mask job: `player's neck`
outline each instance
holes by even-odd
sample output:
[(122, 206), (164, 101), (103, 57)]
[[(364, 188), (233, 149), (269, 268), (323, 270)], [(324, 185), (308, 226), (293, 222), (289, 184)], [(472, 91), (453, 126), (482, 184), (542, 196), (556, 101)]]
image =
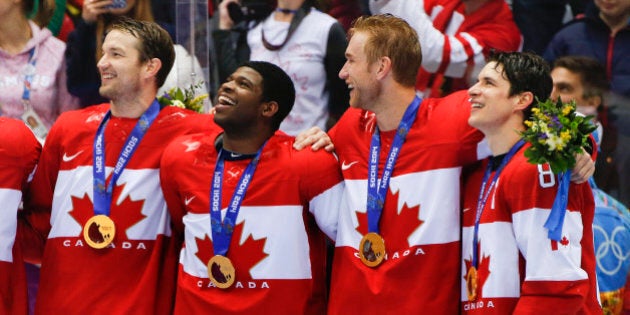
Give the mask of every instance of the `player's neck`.
[(232, 152), (242, 154), (255, 154), (260, 148), (273, 134), (273, 132), (259, 132), (252, 134), (247, 135), (235, 133), (227, 132), (227, 131), (222, 134), (223, 148)]
[(488, 132), (484, 131), (491, 151), (493, 156), (496, 156), (507, 153), (512, 147), (516, 143), (521, 139), (520, 132), (524, 131), (524, 127), (522, 123), (519, 125), (514, 125), (514, 124)]
[(380, 131), (388, 131), (396, 129), (399, 125), (407, 108), (416, 96), (415, 89), (411, 88), (406, 88), (408, 89), (400, 90), (390, 93), (383, 93), (383, 96), (379, 97), (377, 104), (372, 110), (376, 114), (377, 124)]
[(110, 107), (113, 117), (130, 118), (139, 118), (151, 105), (155, 99), (155, 96), (157, 92), (155, 89), (149, 89), (140, 87), (137, 94), (122, 97), (110, 100), (111, 107)]

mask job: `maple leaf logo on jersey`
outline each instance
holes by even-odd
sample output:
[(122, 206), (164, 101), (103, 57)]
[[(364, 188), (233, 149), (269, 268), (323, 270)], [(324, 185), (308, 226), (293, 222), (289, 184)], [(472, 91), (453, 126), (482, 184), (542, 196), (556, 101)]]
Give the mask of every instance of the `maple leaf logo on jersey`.
[[(118, 231), (124, 231), (143, 220), (146, 216), (142, 214), (144, 200), (134, 201), (128, 196), (118, 205), (112, 202), (111, 212), (109, 216), (114, 222)], [(80, 197), (71, 196), (73, 207), (69, 214), (76, 222), (82, 226), (92, 217), (94, 216), (94, 206), (87, 193), (83, 197), (79, 198)], [(124, 188), (124, 184), (118, 189), (114, 189), (115, 192), (112, 197), (112, 200), (117, 200)], [(119, 240), (128, 240), (126, 233), (116, 233), (115, 238)]]
[[(380, 234), (384, 237), (386, 250), (389, 253), (408, 248), (412, 246), (408, 241), (409, 236), (425, 222), (419, 219), (420, 205), (408, 208), (407, 204), (403, 204), (402, 208), (398, 214), (397, 211), (388, 211), (385, 209), (398, 209), (399, 192), (392, 194), (388, 188), (385, 203), (385, 207), (381, 215), (380, 224)], [(367, 213), (355, 211), (359, 224), (356, 230), (363, 235), (368, 233)]]
[[(478, 299), (482, 297), (482, 289), (490, 274), (489, 268), (490, 256), (488, 255), (483, 255), (478, 262), (477, 275), (477, 298)], [(468, 275), (471, 265), (472, 267), (472, 258), (468, 259), (464, 259), (465, 264), (466, 268), (466, 273), (463, 277), (465, 281), (468, 277)], [(481, 242), (479, 242), (477, 248), (478, 253), (481, 253)]]
[[(268, 256), (263, 250), (266, 241), (266, 237), (254, 240), (251, 233), (247, 238), (240, 246), (239, 241), (242, 235), (244, 221), (235, 226), (229, 248), (226, 256), (232, 261), (236, 270), (236, 281), (244, 281), (253, 280), (249, 271), (256, 265)], [(196, 256), (205, 266), (214, 254), (213, 243), (207, 234), (203, 239), (195, 238), (197, 249)], [(244, 272), (245, 269), (249, 272)]]

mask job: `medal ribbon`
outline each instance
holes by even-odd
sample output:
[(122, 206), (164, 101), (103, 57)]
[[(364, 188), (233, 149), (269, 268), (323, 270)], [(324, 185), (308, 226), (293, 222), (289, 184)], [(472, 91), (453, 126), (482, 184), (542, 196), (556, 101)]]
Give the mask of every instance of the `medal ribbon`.
[(380, 153), (380, 137), (378, 127), (376, 127), (371, 141), (368, 165), (368, 175), (367, 210), (368, 232), (379, 233), (379, 223), (382, 212), (389, 183), (398, 155), (406, 138), (408, 132), (416, 117), (422, 99), (416, 96), (412, 102), (407, 108), (397, 129), (383, 172), (380, 185), (377, 184), (379, 159)]
[(32, 57), (34, 57), (35, 48), (33, 47), (29, 52), (29, 57), (26, 67), (25, 65), (24, 82), (24, 88), (23, 92), (22, 99), (25, 104), (30, 101), (30, 97), (31, 83), (34, 76), (35, 72), (36, 59)]
[(236, 220), (244, 197), (259, 161), (261, 153), (265, 145), (263, 144), (246, 168), (240, 178), (227, 209), (224, 220), (221, 220), (221, 200), (222, 182), (224, 170), (224, 154), (228, 153), (222, 149), (219, 152), (214, 172), (210, 195), (210, 225), (212, 236), (214, 254), (225, 256), (228, 250)]
[(117, 180), (127, 164), (144, 135), (159, 113), (160, 107), (158, 102), (155, 99), (146, 112), (142, 114), (131, 133), (127, 138), (114, 169), (109, 183), (106, 183), (104, 130), (111, 116), (111, 110), (106, 113), (98, 128), (94, 142), (93, 149), (93, 179), (94, 211), (95, 215), (105, 215), (109, 216), (111, 205), (113, 188)]
[(473, 255), (472, 264), (477, 270), (478, 266), (478, 255), (479, 257), (477, 242), (478, 244), (478, 232), (480, 220), (484, 208), (491, 191), (498, 180), (499, 176), (503, 169), (515, 154), (524, 144), (524, 140), (519, 140), (509, 151), (505, 156), (498, 167), (492, 180), (489, 185), (487, 191), (486, 188), (490, 174), (491, 176), (493, 163), (491, 158), (486, 167), (479, 194), (475, 216), (475, 220), (473, 240)]
[(568, 202), (568, 196), (571, 173), (571, 169), (558, 174), (558, 185), (559, 187), (557, 192), (549, 215), (544, 225), (544, 227), (548, 229), (548, 238), (556, 241), (560, 241), (562, 236), (562, 228)]

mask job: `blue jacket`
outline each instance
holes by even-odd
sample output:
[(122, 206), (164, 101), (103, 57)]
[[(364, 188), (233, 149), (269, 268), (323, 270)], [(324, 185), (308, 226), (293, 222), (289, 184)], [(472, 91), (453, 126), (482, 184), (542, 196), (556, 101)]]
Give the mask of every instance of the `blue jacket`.
[(630, 23), (612, 38), (610, 29), (599, 16), (599, 10), (593, 6), (593, 10), (587, 10), (585, 17), (577, 19), (566, 24), (553, 38), (547, 47), (543, 57), (550, 63), (561, 56), (570, 55), (577, 55), (588, 56), (597, 59), (606, 67), (608, 78), (611, 83), (611, 91), (630, 98)]

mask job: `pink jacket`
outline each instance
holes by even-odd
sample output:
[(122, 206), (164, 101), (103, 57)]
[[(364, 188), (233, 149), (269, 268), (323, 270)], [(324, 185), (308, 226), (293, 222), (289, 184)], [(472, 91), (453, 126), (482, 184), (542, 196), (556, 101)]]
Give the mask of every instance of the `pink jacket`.
[(22, 100), (25, 83), (24, 75), (29, 59), (30, 51), (34, 49), (33, 58), (35, 62), (35, 73), (31, 78), (30, 103), (48, 129), (62, 112), (78, 108), (78, 100), (68, 93), (66, 85), (65, 63), (64, 59), (65, 43), (54, 37), (48, 29), (40, 29), (34, 22), (29, 22), (33, 36), (21, 52), (15, 55), (11, 55), (0, 49), (0, 105), (1, 115), (20, 119), (25, 109)]

